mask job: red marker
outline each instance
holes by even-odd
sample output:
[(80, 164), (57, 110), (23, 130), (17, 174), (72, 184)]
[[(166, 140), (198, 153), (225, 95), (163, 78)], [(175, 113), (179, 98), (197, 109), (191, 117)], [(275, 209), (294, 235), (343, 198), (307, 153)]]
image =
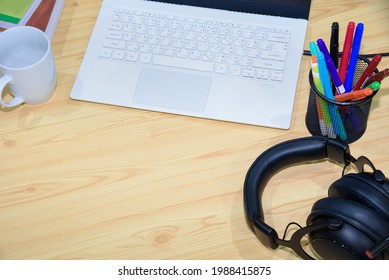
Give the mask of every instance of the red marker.
[(360, 78), (355, 85), (353, 89), (354, 90), (358, 90), (363, 87), (363, 86), (367, 80), (367, 78), (371, 76), (373, 73), (373, 72), (377, 67), (382, 58), (383, 57), (379, 54), (376, 54), (365, 70)]
[(345, 38), (339, 69), (339, 76), (343, 84), (345, 83), (346, 75), (349, 59), (351, 52), (352, 43), (354, 34), (355, 24), (355, 23), (351, 21), (348, 24)]
[(387, 68), (384, 70), (379, 72), (379, 73), (372, 76), (367, 80), (366, 84), (369, 84), (376, 81), (380, 82), (385, 78), (389, 76), (389, 68)]

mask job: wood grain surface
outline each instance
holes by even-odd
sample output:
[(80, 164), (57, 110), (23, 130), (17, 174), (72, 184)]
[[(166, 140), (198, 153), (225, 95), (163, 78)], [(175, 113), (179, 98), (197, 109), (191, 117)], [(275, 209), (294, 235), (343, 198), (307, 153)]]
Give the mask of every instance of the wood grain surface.
[[(309, 57), (303, 56), (291, 128), (287, 130), (281, 130), (75, 101), (70, 99), (69, 95), (83, 57), (101, 2), (93, 0), (67, 0), (52, 43), (57, 66), (58, 84), (54, 96), (46, 103), (33, 106), (25, 105), (12, 109), (0, 108), (0, 259), (298, 259), (289, 249), (281, 248), (274, 251), (263, 246), (250, 231), (245, 222), (242, 197), (243, 183), (247, 170), (258, 155), (274, 144), (286, 140), (310, 135), (305, 126), (305, 118), (309, 89), (308, 77)], [(329, 185), (341, 175), (342, 167), (325, 160), (307, 165), (300, 165), (284, 170), (273, 177), (266, 189), (263, 202), (267, 222), (276, 229), (281, 237), (287, 224), (294, 221), (304, 225), (313, 203), (326, 195)], [(389, 52), (389, 2), (381, 0), (360, 1), (350, 0), (313, 0), (305, 46), (311, 41), (322, 38), (328, 41), (331, 23), (338, 20), (343, 32), (349, 20), (366, 23), (361, 53)], [(389, 80), (386, 80), (373, 102), (365, 135), (350, 146), (353, 156), (367, 155), (381, 171), (389, 173)], [(389, 58), (385, 57), (380, 64), (379, 69), (389, 68)], [(345, 38), (341, 31), (340, 42)]]

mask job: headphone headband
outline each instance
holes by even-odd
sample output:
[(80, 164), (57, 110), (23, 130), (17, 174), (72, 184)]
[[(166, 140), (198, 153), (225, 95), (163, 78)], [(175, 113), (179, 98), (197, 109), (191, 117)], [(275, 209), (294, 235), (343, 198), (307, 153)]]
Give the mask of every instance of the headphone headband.
[(247, 223), (260, 241), (265, 245), (273, 249), (277, 248), (279, 239), (276, 231), (271, 227), (265, 223), (263, 209), (261, 202), (264, 189), (269, 181), (276, 173), (289, 166), (305, 162), (326, 159), (338, 162), (342, 164), (346, 164), (356, 161), (350, 154), (349, 145), (323, 137), (306, 137), (292, 140), (281, 143), (267, 150), (258, 157), (251, 166), (246, 176), (244, 184), (244, 196), (245, 214)]

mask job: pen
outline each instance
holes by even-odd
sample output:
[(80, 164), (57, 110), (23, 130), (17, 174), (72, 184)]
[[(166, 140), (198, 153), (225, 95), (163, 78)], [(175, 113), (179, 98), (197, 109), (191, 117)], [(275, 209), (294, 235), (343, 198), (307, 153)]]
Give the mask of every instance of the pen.
[(339, 26), (338, 22), (333, 22), (331, 28), (330, 47), (330, 54), (336, 69), (338, 68), (338, 62), (339, 44)]
[[(323, 102), (319, 97), (315, 96), (316, 105), (319, 121), (319, 125), (321, 133), (323, 136), (327, 136), (328, 134), (324, 119), (323, 112)], [(316, 56), (311, 56), (311, 68), (313, 80), (316, 88), (321, 94), (323, 91), (322, 85), (318, 76), (317, 67), (317, 60)]]
[(324, 92), (321, 81), (320, 80), (318, 69), (317, 57), (318, 51), (316, 44), (313, 42), (311, 42), (309, 46), (310, 46), (311, 56), (311, 67), (313, 79), (316, 88), (322, 95)]
[(309, 46), (311, 54), (311, 56), (317, 56), (317, 55), (319, 51), (317, 46), (315, 42), (310, 42)]
[(318, 64), (317, 59), (317, 55), (318, 51), (316, 45), (315, 43), (314, 43), (310, 45), (311, 51), (316, 48), (316, 49), (317, 50), (312, 52), (317, 54), (311, 56), (311, 67), (313, 79), (314, 83), (316, 88), (319, 93), (324, 94), (324, 90), (319, 76)]
[(359, 100), (364, 98), (372, 94), (373, 93), (373, 89), (371, 88), (365, 88), (363, 89), (362, 89), (354, 91), (340, 95), (335, 96), (334, 99), (339, 102), (341, 102), (353, 100)]
[[(332, 124), (329, 113), (328, 108), (326, 101), (316, 96), (316, 104), (318, 112), (319, 122), (320, 129), (323, 136), (328, 136), (331, 138), (337, 138), (332, 128)], [(322, 84), (320, 80), (318, 68), (317, 57), (318, 50), (317, 46), (313, 41), (309, 45), (311, 53), (311, 70), (314, 83), (316, 88), (319, 93), (324, 95), (324, 92)]]
[(374, 91), (377, 91), (380, 87), (381, 83), (380, 85), (380, 82), (376, 81), (364, 87), (366, 88), (370, 88)]
[[(334, 99), (329, 78), (325, 60), (324, 58), (324, 54), (320, 51), (317, 55), (319, 74), (323, 87), (325, 96), (330, 100), (334, 100)], [(339, 136), (342, 140), (346, 140), (347, 138), (347, 134), (346, 132), (338, 110), (337, 108), (338, 107), (333, 104), (329, 104), (328, 108), (332, 122), (333, 127), (335, 134)]]
[(353, 90), (357, 90), (363, 87), (367, 80), (367, 78), (371, 76), (373, 72), (377, 67), (382, 58), (383, 57), (379, 54), (376, 54), (371, 61), (359, 79), (353, 88)]
[(345, 39), (340, 62), (339, 71), (339, 75), (342, 82), (343, 83), (345, 82), (347, 69), (350, 55), (353, 37), (354, 35), (355, 23), (351, 21), (351, 22), (348, 23)]
[(322, 53), (323, 53), (328, 71), (329, 71), (333, 82), (335, 86), (336, 90), (338, 94), (342, 94), (345, 92), (345, 88), (342, 83), (338, 74), (335, 66), (326, 46), (324, 41), (322, 39), (318, 39), (317, 42), (319, 48)]
[(350, 59), (348, 67), (346, 76), (345, 85), (346, 92), (348, 92), (352, 90), (353, 83), (355, 71), (359, 53), (364, 27), (363, 23), (358, 23), (357, 27), (355, 32), (354, 39), (351, 51)]
[(375, 81), (381, 82), (383, 79), (389, 76), (389, 68), (384, 69), (386, 70), (381, 71), (377, 74), (373, 75), (367, 80), (366, 84), (369, 84)]

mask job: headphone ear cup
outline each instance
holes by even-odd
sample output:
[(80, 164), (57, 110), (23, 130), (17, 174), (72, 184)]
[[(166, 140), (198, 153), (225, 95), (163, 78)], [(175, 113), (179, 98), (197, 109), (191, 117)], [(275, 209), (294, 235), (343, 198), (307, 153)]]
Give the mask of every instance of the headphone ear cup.
[(373, 177), (370, 174), (361, 173), (357, 174), (348, 174), (339, 179), (332, 184), (329, 189), (328, 194), (329, 197), (336, 197), (354, 201), (367, 207), (372, 210), (385, 219), (389, 223), (389, 194), (382, 185), (375, 181)]
[[(307, 217), (307, 225), (310, 226), (324, 224), (332, 225), (336, 221), (339, 226), (331, 228), (331, 226), (321, 230), (314, 231), (308, 234), (309, 241), (312, 247), (319, 256), (324, 259), (368, 259), (365, 253), (366, 250), (372, 248), (375, 244), (388, 236), (389, 232), (389, 223), (372, 210), (356, 202), (341, 198), (330, 197), (324, 198), (318, 201), (313, 205), (311, 214)], [(376, 258), (385, 258), (384, 252)]]

